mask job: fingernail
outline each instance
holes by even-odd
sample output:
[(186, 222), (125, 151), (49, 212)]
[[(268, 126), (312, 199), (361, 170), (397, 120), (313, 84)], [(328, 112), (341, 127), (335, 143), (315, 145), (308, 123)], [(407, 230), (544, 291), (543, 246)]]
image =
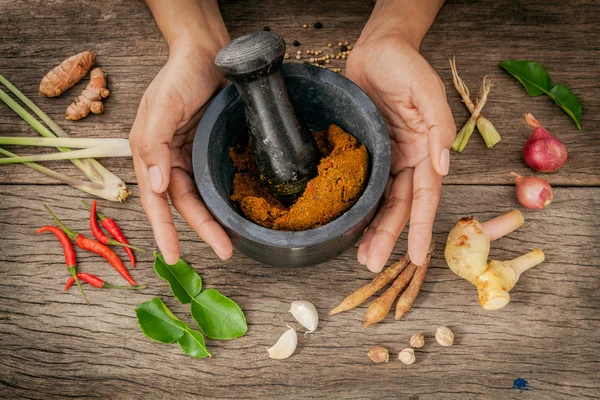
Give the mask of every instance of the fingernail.
[(163, 178), (159, 167), (155, 165), (156, 166), (151, 166), (148, 171), (149, 171), (149, 177), (152, 190), (157, 193), (160, 193), (162, 186), (163, 182)]
[(449, 150), (445, 148), (446, 149), (443, 149), (440, 155), (440, 159), (439, 161), (441, 172), (442, 172), (444, 176), (448, 174), (449, 170), (450, 159)]

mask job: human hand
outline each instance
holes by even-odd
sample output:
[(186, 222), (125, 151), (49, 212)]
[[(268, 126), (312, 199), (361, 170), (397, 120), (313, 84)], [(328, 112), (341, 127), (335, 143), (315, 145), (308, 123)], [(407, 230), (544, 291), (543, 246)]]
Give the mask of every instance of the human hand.
[(167, 263), (174, 264), (179, 260), (180, 254), (179, 242), (167, 196), (175, 208), (204, 241), (210, 246), (221, 259), (228, 259), (232, 253), (232, 245), (225, 231), (213, 218), (202, 202), (191, 178), (192, 170), (191, 156), (193, 139), (197, 124), (208, 102), (223, 83), (223, 79), (214, 65), (214, 57), (219, 48), (203, 49), (196, 46), (171, 47), (168, 61), (149, 86), (143, 96), (130, 135), (130, 144), (140, 191), (141, 203), (150, 221), (157, 244)]
[(420, 265), (424, 262), (432, 236), (432, 228), (439, 201), (443, 176), (449, 171), (449, 152), (456, 130), (450, 109), (446, 100), (444, 85), (437, 74), (420, 54), (413, 41), (397, 32), (385, 31), (380, 33), (373, 29), (367, 34), (363, 34), (352, 51), (346, 66), (346, 75), (365, 91), (376, 104), (384, 117), (389, 132), (392, 158), (390, 178), (380, 208), (365, 234), (358, 250), (358, 261), (374, 272), (381, 271), (389, 257), (401, 232), (409, 219), (408, 248), (409, 257), (414, 264)]

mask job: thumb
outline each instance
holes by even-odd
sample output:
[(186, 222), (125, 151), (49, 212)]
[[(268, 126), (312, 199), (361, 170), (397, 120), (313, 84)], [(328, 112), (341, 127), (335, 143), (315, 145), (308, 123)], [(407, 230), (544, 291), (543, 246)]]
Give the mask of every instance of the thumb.
[(178, 104), (171, 100), (168, 95), (159, 95), (153, 99), (149, 99), (146, 112), (146, 121), (142, 131), (133, 151), (136, 151), (148, 170), (148, 176), (152, 190), (156, 193), (161, 193), (165, 191), (169, 184), (171, 164), (169, 146), (180, 121), (180, 116)]
[(424, 79), (420, 82), (424, 82), (420, 89), (421, 97), (418, 98), (415, 105), (421, 114), (428, 131), (428, 147), (431, 160), (433, 167), (438, 174), (444, 176), (448, 174), (450, 161), (450, 149), (456, 133), (456, 128), (450, 108), (447, 102), (444, 85), (436, 74), (434, 78)]

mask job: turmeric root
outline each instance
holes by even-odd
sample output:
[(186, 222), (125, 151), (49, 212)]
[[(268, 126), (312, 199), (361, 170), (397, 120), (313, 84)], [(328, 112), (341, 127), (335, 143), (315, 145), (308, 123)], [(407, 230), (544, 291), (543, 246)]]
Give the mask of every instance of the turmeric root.
[(83, 118), (88, 115), (90, 111), (94, 114), (99, 114), (103, 112), (104, 108), (101, 100), (105, 98), (111, 93), (106, 88), (106, 72), (100, 68), (94, 68), (91, 72), (90, 77), (90, 81), (84, 90), (66, 110), (66, 120), (78, 120)]
[(410, 281), (417, 267), (414, 263), (410, 263), (396, 279), (394, 283), (379, 297), (369, 305), (362, 327), (366, 329), (370, 326), (383, 320), (388, 315), (389, 311), (398, 295)]
[(329, 315), (333, 315), (342, 312), (347, 311), (356, 307), (361, 304), (396, 277), (409, 263), (409, 259), (408, 255), (404, 255), (399, 261), (389, 267), (378, 275), (369, 283), (358, 289), (343, 300), (339, 305), (329, 312)]
[(87, 51), (83, 52), (70, 57), (64, 61), (45, 75), (40, 84), (39, 92), (43, 96), (50, 97), (54, 97), (58, 96), (73, 86), (86, 75), (95, 62), (96, 57), (94, 53)]
[(425, 261), (422, 265), (418, 266), (412, 279), (408, 287), (398, 300), (396, 305), (395, 318), (396, 320), (400, 320), (405, 313), (408, 312), (414, 303), (419, 293), (425, 278), (427, 270), (430, 264), (432, 255), (434, 249), (431, 249)]

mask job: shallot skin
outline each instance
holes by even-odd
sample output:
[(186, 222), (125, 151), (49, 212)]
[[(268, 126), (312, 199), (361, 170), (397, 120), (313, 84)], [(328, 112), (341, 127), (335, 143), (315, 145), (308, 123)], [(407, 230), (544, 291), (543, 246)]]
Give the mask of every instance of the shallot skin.
[(554, 172), (561, 168), (566, 162), (568, 158), (568, 153), (566, 145), (541, 126), (537, 120), (530, 114), (526, 114), (525, 118), (527, 122), (534, 130), (526, 142), (523, 148), (523, 157), (526, 164), (536, 171), (545, 173), (550, 172)]

